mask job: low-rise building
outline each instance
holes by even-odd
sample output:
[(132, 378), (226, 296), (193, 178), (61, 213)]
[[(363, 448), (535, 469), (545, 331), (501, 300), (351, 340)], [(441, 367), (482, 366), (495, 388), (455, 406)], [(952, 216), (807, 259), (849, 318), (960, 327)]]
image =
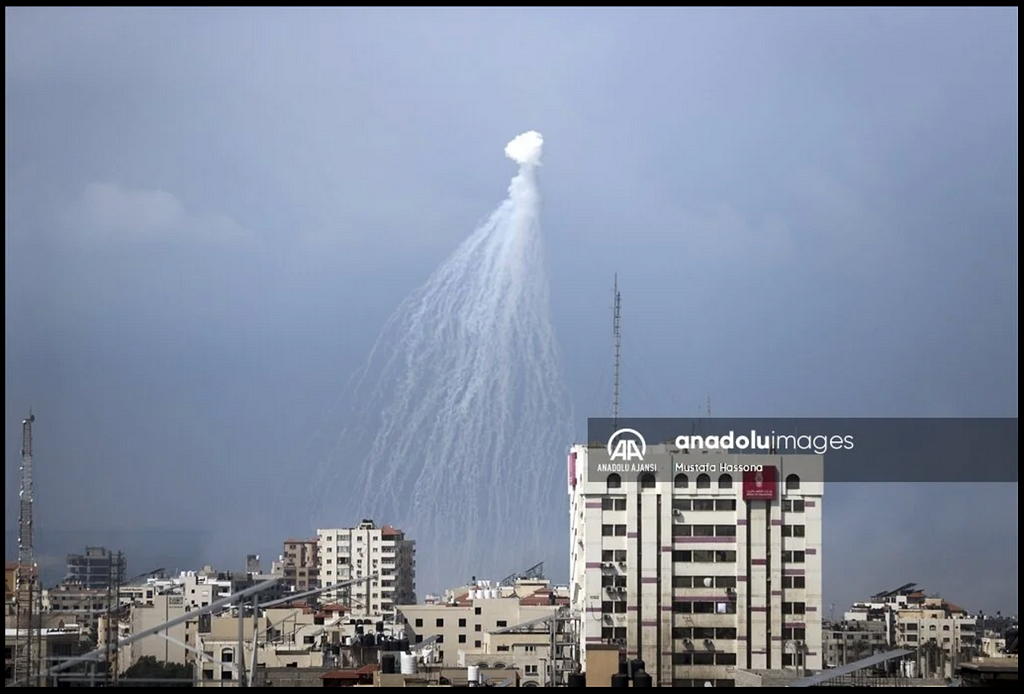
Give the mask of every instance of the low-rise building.
[[(554, 588), (544, 579), (517, 580), (513, 585), (501, 586), (485, 582), (448, 591), (444, 599), (434, 604), (408, 605), (400, 608), (401, 619), (411, 646), (433, 640), (431, 647), (424, 650), (425, 660), (449, 667), (473, 667), (517, 670), (522, 676), (523, 686), (542, 686), (552, 659), (552, 641), (557, 649), (569, 648), (564, 630), (556, 618), (569, 603), (568, 589)], [(552, 620), (555, 624), (554, 639), (552, 633)]]

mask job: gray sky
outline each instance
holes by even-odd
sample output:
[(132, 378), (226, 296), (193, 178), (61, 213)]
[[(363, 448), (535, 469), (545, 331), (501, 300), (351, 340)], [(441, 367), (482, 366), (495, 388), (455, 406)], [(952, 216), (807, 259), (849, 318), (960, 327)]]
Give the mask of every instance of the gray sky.
[[(15, 536), (20, 420), (30, 405), (37, 411), (37, 524), (44, 563), (87, 544), (122, 544), (135, 572), (175, 562), (241, 567), (247, 551), (275, 557), (285, 536), (313, 534), (305, 507), (314, 465), (338, 424), (331, 407), (393, 309), (500, 202), (514, 169), (501, 150), (515, 134), (537, 128), (546, 139), (542, 184), (554, 314), (582, 435), (585, 414), (608, 415), (611, 397), (610, 280), (618, 271), (624, 309), (623, 410), (638, 416), (696, 415), (711, 393), (714, 413), (735, 416), (1017, 416), (1017, 8), (967, 10), (403, 10), (116, 10), (6, 9), (6, 44), (6, 517), (8, 548)], [(842, 606), (871, 592), (914, 580), (972, 609), (1017, 611), (1017, 487), (835, 485), (826, 503), (826, 602)], [(359, 508), (339, 492), (338, 524), (357, 522)]]

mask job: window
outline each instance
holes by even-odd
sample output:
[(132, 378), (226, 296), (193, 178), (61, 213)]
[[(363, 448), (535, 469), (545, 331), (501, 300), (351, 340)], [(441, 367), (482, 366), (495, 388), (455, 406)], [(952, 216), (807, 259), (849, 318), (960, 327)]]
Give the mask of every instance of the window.
[(783, 628), (783, 641), (806, 641), (806, 628), (797, 627), (795, 628)]
[(805, 563), (805, 553), (802, 551), (783, 551), (782, 556), (783, 563)]
[(607, 511), (613, 510), (613, 499), (609, 497), (604, 497), (602, 500), (602, 510)]
[(233, 649), (227, 648), (223, 648), (221, 655), (221, 663), (233, 663)]
[(805, 511), (805, 500), (783, 500), (782, 505), (782, 510), (785, 512), (801, 513)]
[(538, 673), (538, 665), (524, 665), (524, 674), (528, 676), (536, 676)]
[(496, 625), (497, 628), (503, 628), (507, 627), (507, 621), (505, 620), (497, 620)]
[(639, 481), (641, 489), (651, 489), (655, 488), (656, 484), (655, 476), (650, 472), (646, 472), (639, 475)]
[(736, 551), (732, 550), (718, 550), (714, 552), (715, 556), (715, 563), (736, 563)]
[(467, 620), (464, 618), (460, 618), (458, 621), (458, 626), (461, 628), (465, 628), (467, 624)]
[(421, 618), (416, 618), (415, 621), (415, 627), (420, 628), (424, 627), (423, 626), (423, 619)]
[(482, 642), (480, 640), (476, 640), (475, 642), (474, 640), (474, 648), (479, 648), (482, 646)]
[(677, 474), (674, 479), (674, 488), (680, 489), (687, 488), (689, 483), (688, 478), (685, 474)]
[(783, 602), (783, 615), (801, 615), (805, 614), (805, 603), (801, 602)]
[(733, 479), (731, 475), (727, 474), (724, 474), (719, 477), (718, 482), (719, 489), (733, 489)]
[(782, 528), (782, 536), (785, 537), (801, 538), (805, 537), (805, 525), (784, 525)]
[(736, 576), (716, 576), (714, 580), (716, 588), (735, 588), (737, 581)]
[(735, 666), (737, 661), (735, 653), (724, 653), (720, 652), (715, 654), (715, 661), (716, 665), (725, 666)]
[(710, 489), (711, 485), (711, 480), (709, 475), (703, 473), (697, 477), (697, 481), (696, 483), (697, 489)]
[(715, 499), (694, 499), (692, 503), (692, 511), (711, 511), (715, 510)]
[(607, 481), (607, 489), (617, 489), (621, 488), (621, 478), (617, 473), (613, 473), (608, 476)]
[(672, 503), (672, 509), (682, 511), (687, 511), (691, 510), (691, 499), (673, 498)]
[(602, 536), (608, 537), (613, 536), (614, 530), (614, 526), (610, 524), (602, 524)]
[(481, 632), (482, 630), (482, 625), (480, 624), (475, 624), (474, 627), (474, 631), (477, 632)]
[(437, 618), (436, 621), (436, 627), (441, 628), (444, 626), (444, 619), (442, 618)]
[(800, 479), (798, 475), (794, 474), (791, 474), (786, 477), (785, 484), (785, 488), (787, 492), (792, 491), (798, 491), (800, 488)]
[(626, 536), (626, 527), (623, 523), (623, 525), (614, 525), (614, 535), (617, 536), (622, 537)]
[(782, 583), (784, 589), (805, 589), (806, 585), (804, 576), (783, 576)]
[(466, 643), (467, 642), (467, 638), (465, 634), (460, 634), (458, 637), (458, 642), (462, 644)]
[(474, 614), (478, 616), (482, 614), (482, 608), (480, 607), (475, 607), (474, 610)]
[(696, 525), (692, 526), (693, 530), (693, 536), (698, 537), (713, 537), (715, 533), (714, 532), (714, 525)]
[(680, 563), (685, 562), (687, 563), (692, 561), (692, 551), (686, 550), (673, 550), (672, 554), (672, 558), (673, 562), (678, 562)]
[(717, 525), (715, 528), (715, 536), (720, 537), (736, 537), (736, 525)]
[(714, 501), (716, 511), (736, 511), (736, 499), (719, 499)]
[(693, 534), (693, 526), (679, 524), (673, 526), (673, 537), (691, 537)]
[(713, 563), (715, 558), (715, 552), (712, 550), (694, 550), (692, 553), (692, 561), (695, 563)]

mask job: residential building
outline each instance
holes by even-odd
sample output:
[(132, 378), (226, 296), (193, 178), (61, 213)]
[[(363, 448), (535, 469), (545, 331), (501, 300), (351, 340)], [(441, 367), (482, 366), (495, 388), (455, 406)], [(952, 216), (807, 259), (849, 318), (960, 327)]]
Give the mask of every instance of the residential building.
[(977, 655), (982, 645), (976, 617), (970, 615), (965, 609), (937, 596), (929, 596), (913, 583), (908, 583), (899, 588), (874, 595), (868, 601), (857, 603), (846, 613), (847, 620), (856, 619), (863, 622), (882, 624), (887, 635), (887, 643), (893, 647), (915, 649), (919, 652), (909, 676), (918, 677), (953, 677), (959, 665)]
[[(470, 667), (518, 670), (522, 678), (522, 686), (543, 686), (546, 668), (551, 662), (551, 620), (564, 612), (569, 602), (567, 588), (554, 588), (544, 579), (524, 579), (503, 587), (487, 581), (448, 591), (441, 601), (430, 604), (408, 605), (398, 607), (407, 638), (412, 646), (433, 641), (426, 656), (430, 661), (449, 667)], [(556, 646), (562, 642), (560, 622), (556, 620)], [(574, 654), (557, 652), (555, 657), (567, 660)]]
[(814, 671), (822, 668), (821, 612), (821, 526), (824, 456), (763, 454), (740, 455), (712, 450), (681, 450), (670, 444), (646, 446), (641, 471), (625, 471), (632, 466), (607, 467), (606, 445), (575, 445), (570, 450), (568, 491), (571, 502), (571, 584), (573, 612), (579, 615), (580, 661), (586, 670), (586, 648), (592, 644), (616, 644), (627, 658), (643, 660), (655, 686), (732, 686), (735, 668), (770, 670), (789, 668)]
[(305, 592), (318, 587), (319, 567), (318, 552), (319, 542), (317, 538), (303, 540), (299, 539), (289, 539), (284, 542), (281, 558), (281, 567), (282, 585), (292, 592)]
[(102, 547), (87, 547), (85, 554), (70, 554), (67, 558), (67, 573), (63, 582), (76, 584), (88, 589), (102, 589), (124, 582), (125, 578), (126, 562), (124, 555), (119, 552), (112, 552)]
[(386, 621), (393, 621), (396, 605), (415, 604), (415, 543), (400, 530), (388, 525), (377, 527), (373, 520), (363, 520), (356, 528), (318, 529), (319, 585), (324, 587), (355, 579), (367, 578), (345, 587), (323, 593), (323, 601), (344, 604), (356, 614), (362, 612), (368, 615), (383, 615)]
[(833, 623), (826, 623), (823, 627), (823, 666), (829, 668), (840, 667), (891, 649), (889, 633), (885, 623), (880, 621), (844, 621)]

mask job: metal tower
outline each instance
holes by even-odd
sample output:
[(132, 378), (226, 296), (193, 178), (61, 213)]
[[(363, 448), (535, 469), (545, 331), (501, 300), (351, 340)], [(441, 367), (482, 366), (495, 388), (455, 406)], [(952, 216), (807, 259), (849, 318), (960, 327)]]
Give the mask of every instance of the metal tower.
[(614, 375), (613, 386), (613, 426), (617, 428), (617, 422), (619, 414), (620, 376), (621, 348), (621, 296), (617, 286), (617, 273), (615, 274), (614, 285), (613, 334), (615, 345)]
[(19, 525), (17, 583), (17, 599), (16, 637), (14, 677), (15, 686), (35, 686), (34, 675), (32, 645), (33, 610), (35, 598), (36, 568), (34, 559), (33, 514), (32, 428), (35, 417), (31, 412), (23, 422), (22, 459), (20, 471)]

